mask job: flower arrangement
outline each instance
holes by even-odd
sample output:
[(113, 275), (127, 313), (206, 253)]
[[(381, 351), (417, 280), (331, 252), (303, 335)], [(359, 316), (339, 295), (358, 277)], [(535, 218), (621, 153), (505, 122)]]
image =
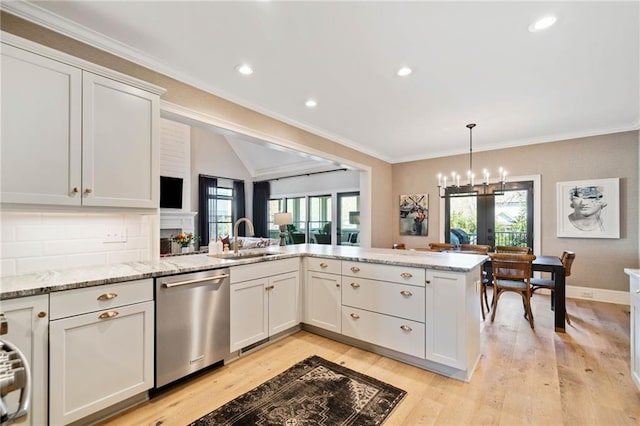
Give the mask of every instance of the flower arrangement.
[(176, 243), (182, 247), (187, 247), (191, 245), (197, 238), (192, 233), (188, 232), (186, 233), (180, 233), (176, 235), (171, 237), (171, 240)]

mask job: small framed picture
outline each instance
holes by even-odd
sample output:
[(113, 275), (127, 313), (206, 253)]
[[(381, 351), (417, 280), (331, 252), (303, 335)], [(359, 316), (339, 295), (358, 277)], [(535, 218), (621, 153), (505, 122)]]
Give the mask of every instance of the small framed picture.
[(583, 238), (620, 238), (620, 211), (619, 188), (619, 178), (609, 178), (577, 181), (557, 182), (557, 237)]

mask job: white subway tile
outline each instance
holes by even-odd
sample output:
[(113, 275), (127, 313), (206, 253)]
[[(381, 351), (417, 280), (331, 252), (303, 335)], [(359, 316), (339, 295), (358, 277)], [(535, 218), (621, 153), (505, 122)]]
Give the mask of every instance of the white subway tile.
[(140, 256), (140, 251), (136, 250), (132, 250), (130, 251), (123, 251), (108, 253), (107, 256), (108, 260), (108, 264), (112, 264), (128, 262), (136, 262), (142, 260)]
[(99, 266), (103, 266), (107, 264), (107, 253), (85, 253), (83, 254), (78, 254), (68, 255), (66, 260), (67, 264), (70, 268), (83, 267)]
[(65, 256), (51, 256), (49, 257), (38, 257), (17, 259), (17, 264), (16, 273), (20, 275), (38, 272), (54, 270), (68, 269)]
[(26, 257), (37, 257), (42, 255), (42, 246), (40, 242), (11, 242), (5, 243), (3, 242), (0, 246), (0, 259), (6, 259)]
[(59, 240), (57, 241), (46, 241), (42, 243), (42, 254), (46, 256), (65, 255), (86, 253), (85, 247), (86, 245), (84, 240)]
[(0, 276), (15, 276), (16, 274), (16, 263), (15, 259), (3, 259), (1, 260), (0, 261)]
[(126, 248), (129, 250), (136, 249), (149, 249), (148, 245), (149, 243), (148, 238), (144, 237), (129, 237), (126, 244)]
[(40, 225), (21, 225), (16, 227), (16, 241), (37, 241), (60, 240), (68, 237), (63, 226)]

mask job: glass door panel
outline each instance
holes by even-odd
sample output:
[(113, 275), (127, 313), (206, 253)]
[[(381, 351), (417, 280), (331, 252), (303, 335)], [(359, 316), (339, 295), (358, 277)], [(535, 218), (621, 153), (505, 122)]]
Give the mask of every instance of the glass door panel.
[(286, 212), (292, 212), (293, 224), (288, 226), (288, 237), (291, 244), (301, 244), (306, 242), (307, 224), (306, 197), (300, 197), (296, 198), (286, 198)]
[(325, 195), (321, 196), (309, 196), (309, 220), (308, 224), (309, 234), (309, 239), (310, 243), (323, 244), (331, 244), (331, 227), (332, 201), (330, 195)]
[(337, 193), (338, 202), (337, 215), (338, 215), (337, 232), (337, 245), (343, 245), (360, 246), (360, 209), (359, 200), (360, 202), (359, 192), (353, 192), (351, 193)]
[(274, 239), (280, 238), (280, 232), (279, 225), (274, 223), (274, 213), (284, 212), (284, 199), (271, 199), (268, 203), (268, 222), (269, 238)]
[(527, 190), (513, 190), (509, 191), (505, 191), (504, 195), (499, 195), (495, 197), (495, 211), (494, 215), (495, 231), (495, 246), (515, 246), (532, 247), (528, 242), (528, 232), (529, 226), (528, 213), (528, 203)]

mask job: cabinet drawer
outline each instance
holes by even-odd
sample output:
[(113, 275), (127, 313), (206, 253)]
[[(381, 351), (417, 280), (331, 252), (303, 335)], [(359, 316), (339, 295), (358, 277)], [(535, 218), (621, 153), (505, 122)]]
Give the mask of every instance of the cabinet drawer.
[(131, 281), (119, 283), (51, 293), (50, 296), (50, 319), (53, 320), (80, 314), (109, 309), (120, 306), (153, 300), (153, 279), (142, 279), (144, 280)]
[(300, 262), (300, 258), (296, 257), (293, 258), (269, 261), (265, 261), (246, 265), (235, 266), (231, 267), (230, 274), (230, 280), (231, 284), (267, 277), (283, 273), (290, 272), (299, 271)]
[(342, 304), (372, 311), (425, 323), (425, 288), (421, 287), (349, 277), (345, 277), (342, 288)]
[(415, 285), (424, 287), (426, 275), (425, 270), (420, 268), (368, 263), (358, 262), (342, 261), (342, 275), (347, 276), (358, 277), (391, 282)]
[(322, 272), (334, 274), (341, 274), (341, 260), (313, 257), (306, 257), (307, 266), (307, 270), (312, 271)]
[(342, 334), (357, 339), (421, 358), (425, 358), (425, 328), (424, 324), (349, 307), (342, 306)]

